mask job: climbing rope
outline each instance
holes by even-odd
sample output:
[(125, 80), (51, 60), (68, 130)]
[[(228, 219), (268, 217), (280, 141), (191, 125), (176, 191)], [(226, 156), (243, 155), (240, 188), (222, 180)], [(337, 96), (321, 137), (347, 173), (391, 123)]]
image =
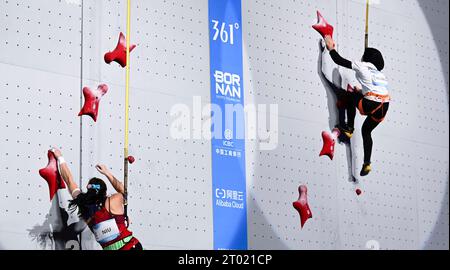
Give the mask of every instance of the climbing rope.
[(369, 14), (370, 4), (370, 0), (366, 0), (366, 12), (365, 29), (365, 48), (368, 48), (369, 46)]
[(130, 27), (131, 0), (127, 0), (127, 11), (126, 34), (126, 75), (125, 98), (125, 121), (124, 152), (124, 214), (126, 218), (127, 222), (128, 227), (128, 217), (127, 213), (128, 203), (128, 159), (129, 131), (129, 93), (130, 71), (130, 38), (131, 34)]
[[(81, 22), (80, 29), (81, 27), (80, 36), (80, 41), (81, 45), (80, 52), (80, 103), (80, 108), (84, 107), (83, 106), (83, 68), (84, 46), (84, 0), (81, 0)], [(82, 153), (83, 142), (82, 138), (83, 130), (83, 119), (84, 118), (80, 117), (79, 124), (79, 129), (80, 135), (79, 154), (80, 158), (79, 163), (79, 184), (80, 188), (82, 185), (83, 169), (82, 171), (83, 161), (82, 157), (83, 151)], [(79, 237), (79, 241), (80, 245), (79, 246), (80, 250), (82, 250), (82, 235), (80, 232)]]

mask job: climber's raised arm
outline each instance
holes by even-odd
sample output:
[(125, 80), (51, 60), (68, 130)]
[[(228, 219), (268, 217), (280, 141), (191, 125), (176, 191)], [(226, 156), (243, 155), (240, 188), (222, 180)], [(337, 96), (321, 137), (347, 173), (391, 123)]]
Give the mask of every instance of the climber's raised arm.
[(333, 61), (338, 65), (346, 68), (351, 69), (353, 68), (352, 62), (346, 59), (339, 55), (339, 54), (336, 50), (336, 46), (335, 41), (330, 37), (332, 36), (325, 36), (325, 40), (326, 46), (330, 53), (330, 55)]
[(52, 151), (53, 152), (58, 163), (58, 168), (61, 176), (64, 181), (68, 187), (69, 191), (73, 198), (75, 198), (81, 191), (78, 186), (73, 179), (72, 173), (71, 172), (60, 150), (56, 148), (53, 148)]

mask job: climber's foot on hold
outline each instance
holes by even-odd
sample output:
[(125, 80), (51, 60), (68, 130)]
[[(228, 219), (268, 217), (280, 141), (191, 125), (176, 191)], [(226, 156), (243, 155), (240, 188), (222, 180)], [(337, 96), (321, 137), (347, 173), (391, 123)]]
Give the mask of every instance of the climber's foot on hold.
[(353, 136), (354, 130), (355, 129), (347, 126), (344, 127), (340, 130), (342, 134), (343, 133), (348, 139), (351, 139)]
[(339, 142), (339, 143), (348, 144), (350, 143), (350, 140), (342, 133), (341, 133), (338, 138)]
[(367, 176), (372, 170), (371, 163), (364, 163), (361, 171), (360, 176)]
[(354, 128), (351, 128), (346, 125), (344, 126), (337, 126), (340, 132), (340, 134), (339, 138), (341, 142), (346, 142), (344, 143), (350, 142), (350, 140), (352, 137), (354, 132)]

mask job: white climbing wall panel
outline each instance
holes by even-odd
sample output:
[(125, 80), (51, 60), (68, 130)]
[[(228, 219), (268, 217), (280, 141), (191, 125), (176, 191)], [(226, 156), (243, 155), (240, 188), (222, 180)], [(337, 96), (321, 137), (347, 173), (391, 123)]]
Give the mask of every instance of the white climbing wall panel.
[[(349, 182), (349, 157), (345, 145), (337, 145), (335, 161), (318, 157), (322, 145), (320, 133), (335, 126), (334, 97), (319, 75), (319, 36), (311, 27), (318, 9), (334, 27), (339, 50), (347, 58), (359, 59), (362, 52), (364, 33), (364, 1), (358, 0), (243, 0), (244, 76), (246, 102), (256, 104), (278, 104), (279, 129), (278, 147), (271, 151), (261, 151), (255, 142), (247, 142), (248, 233), (249, 249), (364, 249), (374, 245), (382, 249), (448, 249), (449, 227), (448, 189), (449, 175), (448, 1), (431, 0), (378, 0), (371, 8), (370, 45), (382, 49), (386, 59), (386, 74), (390, 81), (393, 100), (387, 119), (374, 133), (373, 173), (356, 185)], [(105, 65), (102, 55), (116, 46), (120, 30), (125, 33), (125, 0), (0, 0), (0, 129), (0, 236), (0, 249), (62, 249), (61, 245), (77, 236), (74, 216), (69, 216), (64, 234), (57, 234), (65, 226), (58, 206), (66, 207), (68, 196), (65, 190), (59, 192), (60, 201), (49, 202), (47, 183), (37, 174), (47, 163), (46, 151), (52, 146), (61, 147), (77, 181), (84, 187), (91, 177), (99, 176), (94, 167), (98, 163), (107, 164), (118, 178), (123, 176), (124, 105), (125, 71), (115, 63)], [(132, 42), (138, 45), (132, 53), (130, 110), (130, 152), (137, 160), (130, 167), (130, 207), (131, 229), (147, 249), (212, 249), (211, 146), (208, 140), (175, 140), (170, 137), (171, 109), (177, 103), (192, 107), (193, 96), (201, 96), (203, 104), (210, 101), (209, 67), (208, 0), (134, 0), (132, 10)], [(108, 83), (109, 91), (102, 99), (97, 123), (83, 116), (80, 130), (80, 84), (94, 88), (101, 83)], [(291, 205), (298, 197), (297, 189), (300, 184), (308, 185), (312, 217), (301, 231), (298, 214)], [(362, 140), (358, 127), (353, 143), (354, 173), (359, 173), (362, 162)], [(82, 234), (82, 249), (99, 249), (91, 233), (86, 229)], [(362, 196), (355, 196), (356, 187), (363, 191)], [(356, 126), (360, 127), (363, 119), (357, 116)]]
[[(116, 64), (106, 65), (102, 55), (116, 46), (120, 31), (125, 32), (125, 1), (89, 1), (65, 1), (47, 0), (32, 4), (27, 1), (2, 1), (0, 1), (2, 42), (0, 60), (2, 92), (1, 103), (1, 138), (1, 203), (2, 221), (0, 225), (0, 249), (54, 249), (59, 247), (49, 236), (58, 219), (56, 208), (49, 202), (47, 184), (36, 172), (47, 164), (46, 150), (53, 145), (61, 147), (73, 171), (75, 179), (79, 180), (81, 150), (81, 182), (83, 189), (90, 178), (98, 175), (94, 167), (98, 163), (107, 164), (119, 179), (123, 177), (124, 70)], [(201, 140), (175, 140), (170, 137), (171, 107), (179, 103), (192, 106), (193, 96), (201, 96), (204, 103), (209, 101), (209, 90), (207, 1), (133, 1), (132, 39), (138, 46), (132, 54), (130, 113), (130, 154), (136, 156), (136, 162), (130, 168), (130, 203), (131, 229), (147, 249), (212, 249), (212, 218), (210, 172), (210, 142)], [(77, 115), (80, 108), (80, 85), (81, 67), (83, 86), (94, 88), (101, 83), (109, 84), (109, 91), (102, 100), (97, 124), (88, 117), (83, 118), (81, 148), (80, 143), (80, 123)], [(99, 249), (91, 233), (86, 229), (82, 235), (82, 249)]]
[(48, 186), (37, 172), (47, 164), (47, 150), (53, 145), (61, 147), (74, 170), (74, 177), (78, 179), (79, 141), (79, 123), (76, 116), (79, 110), (80, 60), (80, 9), (76, 6), (68, 5), (63, 1), (21, 1), (9, 0), (0, 2), (0, 20), (2, 40), (0, 44), (0, 83), (2, 91), (0, 102), (0, 123), (1, 129), (0, 142), (0, 182), (2, 186), (0, 193), (0, 210), (1, 214), (0, 231), (0, 249), (48, 249), (55, 248), (49, 236), (51, 232), (59, 230), (57, 205), (50, 203)]
[[(310, 26), (315, 23), (315, 11), (319, 10), (335, 28), (335, 35), (341, 55), (357, 60), (362, 57), (364, 40), (365, 1), (284, 1), (255, 0), (243, 2), (246, 52), (246, 68), (247, 102), (279, 104), (279, 148), (273, 152), (258, 151), (257, 144), (249, 146), (248, 156), (249, 220), (249, 246), (254, 249), (363, 249), (368, 248), (393, 249), (448, 249), (449, 225), (448, 195), (449, 167), (448, 41), (448, 1), (379, 1), (371, 8), (370, 31), (370, 45), (382, 49), (386, 59), (385, 72), (389, 79), (393, 100), (387, 119), (374, 133), (373, 173), (356, 185), (349, 182), (348, 151), (344, 145), (337, 146), (334, 162), (318, 157), (322, 143), (320, 133), (333, 127), (336, 120), (336, 114), (331, 107), (335, 105), (331, 92), (324, 87), (318, 72), (319, 36)], [(309, 202), (312, 207), (313, 219), (308, 221), (304, 229), (300, 230), (298, 216), (291, 203), (298, 198), (297, 188), (301, 183), (309, 186)], [(355, 165), (353, 172), (359, 174), (363, 151), (359, 127), (352, 142)], [(361, 127), (363, 119), (357, 116), (356, 126)], [(355, 191), (358, 187), (364, 192), (359, 198)]]
[[(210, 171), (210, 142), (200, 140), (175, 140), (170, 137), (171, 107), (178, 103), (192, 105), (192, 96), (201, 96), (205, 102), (209, 101), (209, 91), (208, 46), (207, 1), (134, 1), (132, 8), (132, 42), (138, 46), (132, 53), (130, 101), (130, 155), (135, 156), (137, 162), (130, 166), (129, 180), (131, 229), (147, 249), (212, 249), (212, 219)], [(87, 66), (83, 75), (87, 84), (95, 86), (101, 82), (110, 85), (110, 91), (103, 101), (101, 119), (95, 124), (89, 118), (83, 121), (83, 180), (85, 184), (96, 173), (95, 164), (102, 163), (109, 165), (118, 178), (123, 176), (124, 107), (125, 71), (115, 63), (105, 65), (102, 54), (115, 48), (120, 32), (126, 33), (125, 1), (85, 1), (86, 21), (84, 25), (85, 40), (83, 66)], [(87, 250), (97, 245), (88, 231), (85, 235)]]

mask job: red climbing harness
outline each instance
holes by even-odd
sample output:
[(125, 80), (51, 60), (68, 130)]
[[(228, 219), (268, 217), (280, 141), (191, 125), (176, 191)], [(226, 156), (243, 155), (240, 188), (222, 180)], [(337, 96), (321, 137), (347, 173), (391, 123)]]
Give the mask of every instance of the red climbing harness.
[[(382, 111), (381, 115), (384, 115), (384, 104), (389, 102), (390, 100), (390, 96), (388, 95), (380, 95), (370, 92), (365, 95), (363, 99), (360, 100), (358, 106), (359, 112), (360, 110), (361, 115), (368, 115), (376, 122), (380, 123), (384, 121), (385, 117), (379, 118), (374, 117), (373, 115), (381, 109)], [(380, 103), (380, 105), (370, 112), (365, 112), (363, 106), (363, 102), (364, 98), (368, 98), (370, 100), (372, 100)]]
[(98, 210), (90, 220), (88, 224), (94, 234), (96, 239), (101, 245), (104, 250), (128, 250), (140, 242), (137, 239), (133, 237), (131, 232), (127, 229), (126, 222), (126, 217), (123, 215), (112, 215), (104, 206), (99, 210)]

